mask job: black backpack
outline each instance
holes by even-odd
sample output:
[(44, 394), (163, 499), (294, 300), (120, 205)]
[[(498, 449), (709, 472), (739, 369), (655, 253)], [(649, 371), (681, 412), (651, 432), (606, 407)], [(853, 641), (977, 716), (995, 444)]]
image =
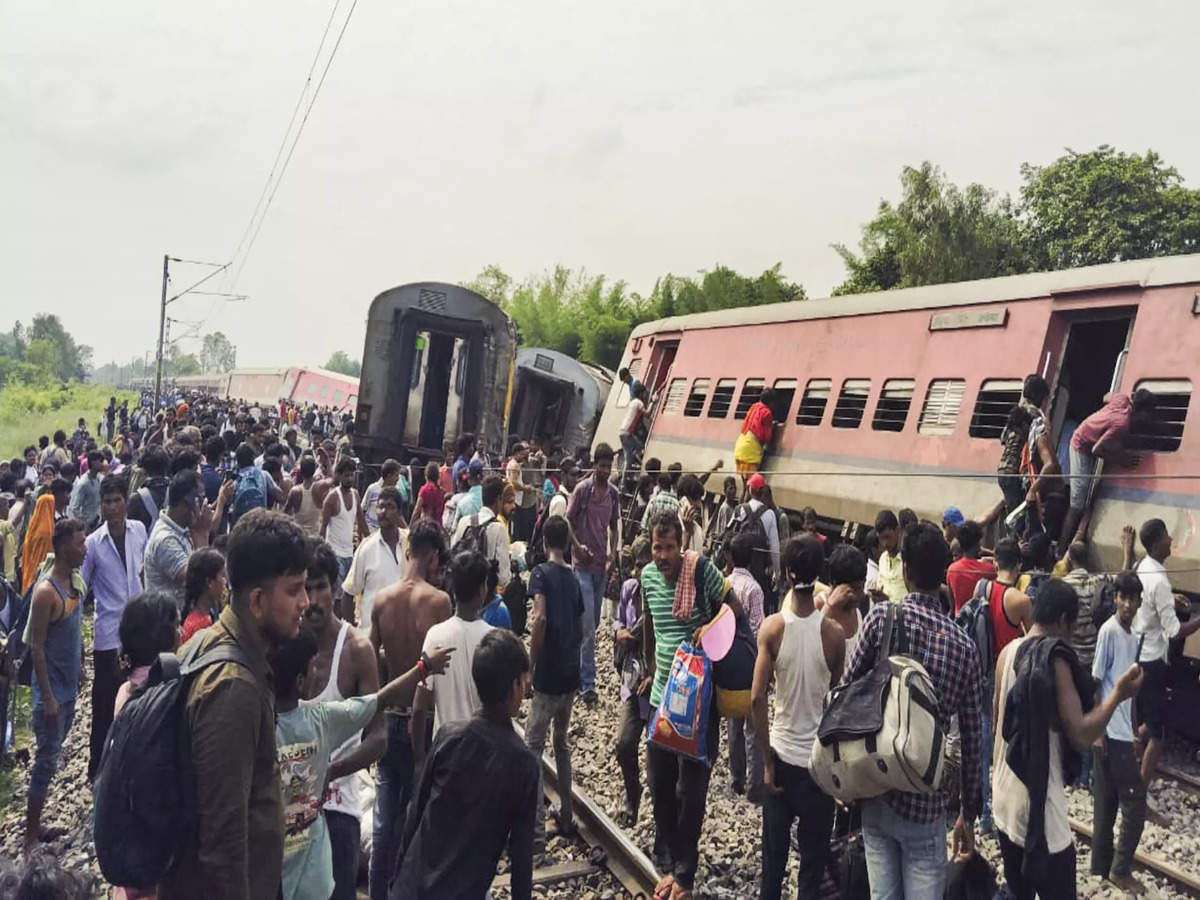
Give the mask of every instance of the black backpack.
[(978, 652), (981, 671), (985, 685), (991, 685), (994, 674), (996, 650), (995, 624), (990, 609), (991, 598), (993, 587), (997, 582), (990, 579), (980, 579), (972, 596), (963, 606), (955, 618), (956, 623), (974, 643)]
[(452, 549), (455, 554), (466, 552), (476, 552), (490, 560), (487, 550), (486, 533), (488, 528), (494, 525), (499, 525), (503, 527), (499, 520), (493, 517), (484, 522), (480, 522), (480, 514), (476, 513), (468, 518), (468, 523), (462, 535), (454, 544)]
[(1114, 581), (1105, 577), (1096, 587), (1093, 593), (1091, 603), (1091, 618), (1093, 626), (1097, 631), (1116, 612), (1116, 593)]
[(190, 733), (186, 715), (187, 694), (196, 675), (210, 665), (232, 662), (249, 669), (249, 661), (236, 642), (220, 642), (201, 654), (198, 640), (181, 659), (165, 652), (151, 668), (147, 681), (124, 705), (109, 730), (94, 790), (94, 843), (101, 871), (107, 882), (122, 887), (147, 888), (158, 884), (175, 865), (183, 848), (194, 841), (197, 830), (197, 791), (191, 761)]
[(755, 553), (752, 559), (750, 570), (761, 583), (767, 571), (769, 559), (768, 554), (769, 545), (765, 528), (761, 518), (770, 510), (764, 503), (756, 510), (752, 511), (747, 503), (737, 506), (730, 521), (716, 543), (716, 549), (712, 556), (714, 562), (720, 569), (725, 565), (727, 554), (735, 537), (744, 533), (754, 538)]

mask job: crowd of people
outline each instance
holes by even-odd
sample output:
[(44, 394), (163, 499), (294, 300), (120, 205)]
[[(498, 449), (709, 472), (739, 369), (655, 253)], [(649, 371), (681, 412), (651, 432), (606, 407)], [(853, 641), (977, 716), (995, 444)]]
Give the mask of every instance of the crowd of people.
[[(815, 509), (792, 514), (777, 505), (762, 466), (771, 438), (770, 396), (754, 404), (715, 502), (706, 485), (722, 464), (700, 474), (641, 456), (647, 389), (623, 372), (635, 417), (621, 426), (623, 479), (607, 443), (571, 454), (516, 440), (503, 460), (466, 434), (439, 461), (387, 460), (369, 472), (355, 457), (350, 417), (191, 396), (155, 416), (110, 404), (99, 439), (59, 431), (0, 466), (0, 538), (7, 596), (0, 622), (28, 648), (35, 743), (24, 835), (27, 853), (51, 837), (41, 819), (85, 674), (82, 614), (94, 605), (89, 780), (99, 785), (120, 763), (112, 735), (147, 705), (162, 678), (162, 652), (190, 662), (185, 711), (196, 814), (165, 870), (148, 883), (118, 885), (125, 896), (352, 898), (364, 873), (371, 898), (485, 897), (505, 854), (513, 897), (528, 897), (550, 833), (574, 834), (570, 732), (574, 702), (595, 705), (601, 690), (620, 694), (621, 720), (611, 739), (626, 794), (619, 822), (637, 823), (649, 786), (658, 900), (688, 900), (696, 886), (713, 759), (724, 745), (734, 790), (762, 809), (761, 897), (781, 897), (791, 849), (799, 853), (799, 897), (816, 896), (832, 871), (830, 837), (839, 818), (861, 832), (872, 897), (941, 897), (949, 859), (970, 860), (980, 837), (998, 840), (1007, 887), (1017, 898), (1074, 896), (1077, 873), (1064, 793), (1073, 782), (1094, 793), (1092, 872), (1133, 893), (1142, 889), (1131, 871), (1163, 742), (1167, 641), (1200, 628), (1168, 581), (1171, 536), (1159, 518), (1125, 530), (1126, 566), (1112, 578), (1090, 568), (1086, 494), (1065, 478), (1044, 437), (1045, 382), (1032, 375), (1002, 437), (1001, 502), (976, 522), (949, 506), (938, 523), (886, 509), (856, 544), (822, 533)], [(829, 690), (864, 679), (894, 653), (920, 662), (932, 686), (954, 773), (928, 793), (891, 792), (844, 807), (819, 785), (811, 768)], [(654, 738), (677, 658), (722, 614), (732, 614), (752, 645), (746, 707), (723, 717), (714, 702), (699, 724), (708, 753), (689, 756)], [(1077, 429), (1071, 464), (1091, 475), (1096, 459), (1128, 462), (1129, 421), (1153, 401), (1139, 396), (1115, 400)], [(561, 804), (547, 811), (539, 760), (551, 741)], [(597, 672), (596, 643), (602, 628), (612, 637), (615, 674)]]

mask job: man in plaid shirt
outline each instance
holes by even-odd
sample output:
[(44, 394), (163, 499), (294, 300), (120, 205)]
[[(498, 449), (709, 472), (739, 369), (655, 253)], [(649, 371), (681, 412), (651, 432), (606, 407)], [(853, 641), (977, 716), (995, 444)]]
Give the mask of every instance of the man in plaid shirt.
[[(938, 595), (951, 556), (941, 531), (930, 523), (911, 528), (902, 538), (901, 555), (908, 592), (900, 606), (898, 623), (903, 623), (905, 645), (894, 648), (921, 663), (929, 674), (939, 700), (939, 719), (944, 730), (949, 727), (951, 715), (958, 714), (962, 752), (961, 782), (962, 812), (954, 827), (954, 849), (968, 855), (974, 847), (974, 823), (982, 804), (982, 753), (991, 749), (981, 747), (981, 667), (975, 645), (943, 610)], [(873, 898), (917, 898), (942, 897), (946, 872), (945, 821), (948, 793), (942, 790), (929, 795), (895, 791), (862, 803), (862, 829), (870, 884)], [(843, 683), (863, 677), (872, 669), (879, 650), (887, 604), (876, 604), (863, 623), (862, 636), (844, 674)]]

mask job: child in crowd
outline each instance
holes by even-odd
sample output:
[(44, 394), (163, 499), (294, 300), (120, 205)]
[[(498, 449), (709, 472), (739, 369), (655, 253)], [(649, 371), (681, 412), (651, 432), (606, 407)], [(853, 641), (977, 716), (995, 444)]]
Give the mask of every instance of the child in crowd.
[(228, 587), (224, 556), (215, 548), (207, 547), (196, 550), (188, 559), (185, 580), (185, 604), (186, 616), (183, 623), (181, 642), (186, 642), (197, 632), (212, 625), (224, 605)]
[(407, 672), (383, 686), (377, 694), (310, 704), (299, 704), (311, 659), (317, 654), (317, 638), (305, 628), (271, 652), (271, 666), (275, 685), (276, 743), (284, 811), (284, 853), (281, 896), (287, 900), (300, 897), (327, 900), (334, 890), (332, 852), (321, 804), (332, 753), (387, 707), (409, 705), (418, 681), (443, 670), (453, 648), (435, 648), (427, 653)]
[[(543, 528), (543, 539), (547, 561), (536, 567), (530, 577), (529, 590), (533, 597), (530, 650), (533, 690), (531, 707), (526, 726), (526, 744), (539, 759), (543, 752), (547, 734), (553, 721), (553, 742), (561, 807), (557, 817), (559, 834), (571, 834), (574, 830), (571, 799), (571, 761), (567, 737), (574, 700), (579, 688), (584, 605), (580, 585), (563, 558), (571, 535), (566, 518), (555, 516), (547, 520)], [(545, 851), (545, 807), (539, 803), (535, 822), (534, 853)]]
[(151, 667), (161, 653), (173, 653), (180, 644), (179, 610), (172, 596), (156, 591), (146, 591), (129, 600), (123, 611), (119, 627), (119, 640), (130, 671), (127, 679), (118, 690), (114, 706), (114, 717), (119, 713), (134, 691), (145, 682)]
[(648, 699), (640, 690), (646, 677), (646, 669), (642, 656), (642, 637), (644, 620), (642, 612), (640, 575), (643, 567), (651, 563), (650, 539), (643, 535), (635, 539), (631, 548), (632, 563), (630, 576), (622, 585), (617, 615), (614, 621), (614, 662), (620, 678), (620, 697), (622, 705), (622, 717), (616, 744), (615, 753), (623, 778), (625, 790), (625, 806), (617, 818), (622, 827), (632, 827), (637, 820), (642, 790), (639, 774), (639, 752), (649, 712)]
[[(1143, 894), (1146, 888), (1131, 874), (1131, 865), (1145, 824), (1147, 788), (1141, 776), (1139, 759), (1134, 744), (1131, 698), (1118, 705), (1099, 743), (1093, 746), (1093, 830), (1091, 874), (1106, 878), (1126, 893)], [(1132, 624), (1142, 601), (1142, 582), (1134, 571), (1124, 571), (1115, 578), (1116, 611), (1099, 629), (1091, 675), (1099, 682), (1099, 701), (1112, 693), (1120, 676), (1139, 660), (1140, 637), (1132, 632)], [(1122, 819), (1120, 838), (1114, 856), (1114, 828), (1119, 807)]]
[(480, 618), (492, 627), (512, 629), (512, 622), (510, 612), (498, 589), (499, 578), (497, 561), (491, 560), (487, 581), (487, 595), (491, 598), (481, 611)]

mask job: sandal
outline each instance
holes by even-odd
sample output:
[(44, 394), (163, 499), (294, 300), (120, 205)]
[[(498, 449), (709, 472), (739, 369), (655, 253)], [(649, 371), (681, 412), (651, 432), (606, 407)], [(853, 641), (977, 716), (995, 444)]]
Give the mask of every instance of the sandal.
[(661, 878), (654, 889), (653, 900), (671, 900), (676, 886), (675, 880), (673, 875), (668, 874)]

